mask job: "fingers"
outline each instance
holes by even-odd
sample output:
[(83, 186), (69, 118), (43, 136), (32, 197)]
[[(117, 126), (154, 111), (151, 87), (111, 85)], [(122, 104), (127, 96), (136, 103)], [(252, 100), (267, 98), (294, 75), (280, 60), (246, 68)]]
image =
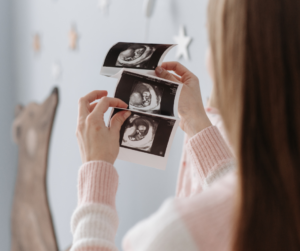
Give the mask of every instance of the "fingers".
[(129, 111), (123, 111), (121, 112), (117, 112), (119, 113), (115, 114), (111, 120), (110, 125), (111, 130), (117, 132), (119, 132), (121, 128), (121, 127), (127, 118), (130, 116), (131, 112)]
[(161, 78), (175, 82), (177, 82), (181, 83), (180, 79), (174, 75), (163, 68), (159, 66), (155, 69), (155, 71), (156, 75)]
[(96, 103), (90, 104), (89, 110), (90, 114), (94, 109), (96, 106), (98, 102), (94, 102)]
[(177, 75), (181, 76), (182, 82), (185, 82), (189, 80), (198, 80), (196, 76), (185, 67), (181, 64), (178, 62), (164, 62), (161, 67), (168, 71), (174, 71)]
[[(92, 112), (91, 115), (95, 114), (97, 116), (102, 116), (108, 109), (110, 107), (116, 107), (123, 108), (127, 108), (128, 105), (123, 101), (119, 99), (116, 98), (104, 97), (100, 99), (100, 100), (95, 107)], [(102, 115), (100, 115), (101, 113)]]
[(171, 62), (165, 62), (160, 66), (166, 70), (171, 71), (173, 71), (180, 76), (184, 75), (187, 72), (191, 73), (187, 68), (178, 62), (175, 61)]
[(97, 90), (90, 92), (90, 93), (83, 97), (83, 99), (89, 103), (91, 103), (96, 100), (100, 99), (105, 96), (107, 96), (107, 91), (105, 90)]
[(176, 75), (171, 73), (173, 76), (174, 77), (181, 83), (182, 83), (182, 81), (181, 77), (180, 77)]
[(90, 112), (90, 103), (98, 99), (100, 99), (105, 96), (107, 96), (107, 91), (100, 90), (96, 90), (92, 92), (91, 92), (85, 96), (79, 99), (79, 117), (87, 117), (87, 116)]

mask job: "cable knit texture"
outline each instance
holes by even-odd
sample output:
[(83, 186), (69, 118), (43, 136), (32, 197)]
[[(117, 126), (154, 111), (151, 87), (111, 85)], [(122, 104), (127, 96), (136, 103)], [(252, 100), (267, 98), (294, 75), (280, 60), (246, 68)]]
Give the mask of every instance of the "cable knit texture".
[[(136, 224), (126, 235), (123, 240), (123, 250), (128, 251), (138, 251), (142, 250), (153, 251), (175, 251), (184, 250), (188, 251), (205, 250), (230, 250), (230, 246), (232, 235), (231, 223), (234, 215), (233, 205), (236, 177), (234, 171), (234, 161), (230, 150), (216, 127), (212, 126), (202, 131), (189, 140), (185, 146), (185, 152), (191, 164), (181, 166), (177, 186), (177, 197), (168, 199), (157, 212), (146, 219)], [(72, 217), (71, 224), (71, 229), (73, 236), (73, 242), (72, 251), (110, 251), (117, 250), (114, 240), (118, 225), (118, 217), (115, 205), (115, 199), (118, 183), (118, 176), (116, 170), (111, 164), (101, 161), (93, 161), (85, 164), (80, 168), (78, 182), (78, 205)]]

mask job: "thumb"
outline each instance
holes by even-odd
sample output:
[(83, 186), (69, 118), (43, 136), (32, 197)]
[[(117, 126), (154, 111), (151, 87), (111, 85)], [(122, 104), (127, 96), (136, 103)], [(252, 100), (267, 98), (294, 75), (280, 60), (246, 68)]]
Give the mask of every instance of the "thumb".
[(123, 111), (121, 112), (117, 112), (119, 113), (115, 114), (111, 120), (111, 127), (110, 125), (111, 130), (118, 132), (120, 131), (121, 127), (127, 118), (130, 116), (131, 112), (129, 111)]
[(158, 66), (155, 70), (156, 75), (161, 78), (175, 82), (177, 82), (181, 83), (178, 78), (174, 77), (176, 76), (172, 74), (171, 73), (160, 66)]

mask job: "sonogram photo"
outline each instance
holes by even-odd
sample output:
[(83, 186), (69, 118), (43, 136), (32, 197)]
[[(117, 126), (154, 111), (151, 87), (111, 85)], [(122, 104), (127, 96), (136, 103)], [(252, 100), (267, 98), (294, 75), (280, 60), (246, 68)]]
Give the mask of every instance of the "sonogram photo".
[(130, 67), (143, 68), (150, 59), (156, 49), (154, 46), (138, 44), (132, 44), (134, 45), (129, 45), (128, 48), (121, 52), (118, 57), (116, 64), (116, 66)]
[[(123, 124), (120, 131), (120, 147), (122, 147), (134, 150), (159, 156), (164, 157), (168, 146), (173, 128), (175, 124), (176, 120), (162, 117), (158, 117), (158, 116), (131, 111), (131, 114)], [(111, 116), (112, 117), (118, 112), (123, 111), (115, 108)]]
[(121, 146), (125, 146), (136, 149), (148, 152), (150, 152), (152, 147), (153, 142), (158, 125), (158, 123), (155, 119), (144, 116), (139, 116), (141, 115), (133, 114), (126, 122), (125, 129), (122, 140), (121, 145)]
[(142, 112), (154, 114), (159, 114), (169, 116), (176, 116), (174, 106), (175, 102), (179, 99), (180, 91), (179, 84), (175, 83), (171, 83), (166, 81), (162, 79), (153, 78), (152, 76), (147, 76), (128, 71), (123, 71), (117, 87), (115, 93), (115, 97), (120, 99), (129, 104), (129, 109)]
[(159, 62), (163, 55), (168, 49), (175, 45), (161, 44), (151, 44), (133, 43), (129, 43), (119, 42), (110, 49), (106, 57), (104, 62), (103, 67), (131, 68), (138, 69), (143, 69), (154, 70), (158, 66)]
[(153, 86), (149, 84), (140, 82), (136, 83), (138, 84), (133, 85), (129, 100), (129, 109), (134, 110), (153, 113), (160, 113), (162, 96), (164, 90), (163, 86)]

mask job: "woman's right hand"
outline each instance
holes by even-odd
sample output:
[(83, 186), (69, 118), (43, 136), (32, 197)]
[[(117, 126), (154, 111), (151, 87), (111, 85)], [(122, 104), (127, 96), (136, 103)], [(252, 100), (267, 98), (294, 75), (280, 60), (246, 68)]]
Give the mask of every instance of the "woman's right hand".
[[(206, 114), (203, 104), (201, 96), (199, 81), (197, 77), (191, 72), (181, 64), (177, 62), (165, 62), (162, 66), (157, 67), (155, 71), (157, 76), (174, 82), (182, 83), (183, 87), (180, 96), (178, 108), (179, 115), (181, 119), (180, 123), (180, 127), (191, 137), (207, 127), (211, 126), (211, 123)], [(177, 75), (172, 74), (168, 71), (174, 71)]]
[[(82, 162), (85, 163), (91, 161), (96, 161), (101, 160), (113, 164), (117, 157), (119, 150), (119, 145), (120, 129), (123, 123), (130, 115), (130, 111), (121, 111), (114, 115), (110, 122), (110, 126), (107, 127), (104, 120), (104, 115), (107, 111), (109, 107), (127, 108), (127, 104), (119, 99), (106, 97), (108, 91), (96, 90), (79, 99), (79, 104), (78, 121), (76, 134), (78, 141)], [(97, 100), (100, 101), (96, 103), (92, 103)]]

